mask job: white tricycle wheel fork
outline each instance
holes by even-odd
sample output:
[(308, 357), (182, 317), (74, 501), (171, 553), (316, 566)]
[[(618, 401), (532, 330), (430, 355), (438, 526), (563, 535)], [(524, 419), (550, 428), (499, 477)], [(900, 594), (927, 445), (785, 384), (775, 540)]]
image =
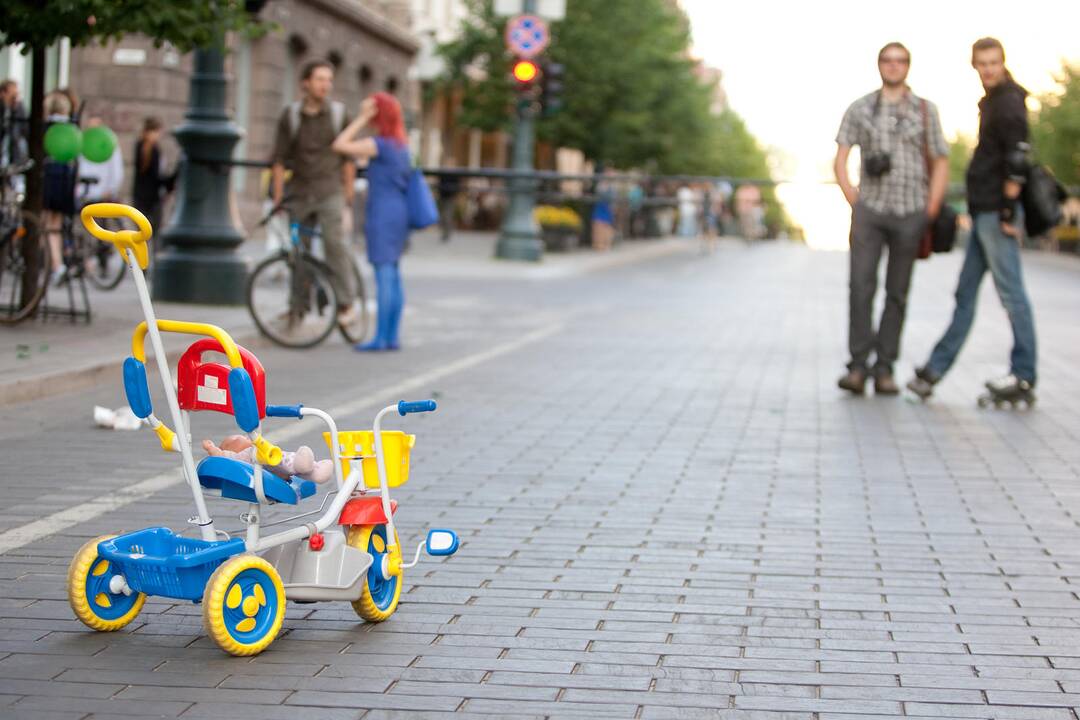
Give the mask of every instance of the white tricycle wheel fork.
[(174, 426), (179, 431), (177, 437), (185, 476), (193, 495), (197, 513), (197, 520), (203, 540), (216, 541), (217, 537), (196, 472), (191, 447), (181, 413), (171, 373), (144, 275), (131, 249), (124, 249), (125, 256), (134, 278), (138, 296), (147, 324), (147, 328), (157, 365), (164, 387), (166, 398)]
[(381, 434), (381, 421), (383, 416), (391, 412), (398, 412), (399, 405), (390, 405), (381, 410), (376, 416), (373, 429), (375, 450), (381, 493), (381, 499), (387, 527), (387, 546), (391, 549), (396, 547), (396, 533), (390, 499), (386, 467)]
[[(321, 410), (303, 406), (300, 411), (302, 417), (312, 416), (322, 419), (328, 426), (334, 439), (334, 456), (336, 475), (340, 490), (325, 513), (314, 522), (267, 536), (249, 535), (246, 541), (246, 549), (251, 552), (260, 552), (276, 546), (307, 538), (318, 532), (323, 532), (332, 526), (336, 525), (345, 506), (362, 481), (362, 474), (355, 469), (348, 478), (343, 478), (340, 464), (341, 458), (340, 447), (337, 436), (337, 427), (330, 415)], [(389, 505), (384, 500), (384, 509)]]

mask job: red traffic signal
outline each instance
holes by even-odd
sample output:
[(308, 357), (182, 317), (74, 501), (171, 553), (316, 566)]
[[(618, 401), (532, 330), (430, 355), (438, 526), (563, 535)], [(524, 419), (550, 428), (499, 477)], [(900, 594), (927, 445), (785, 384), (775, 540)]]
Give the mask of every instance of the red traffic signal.
[(512, 71), (513, 76), (516, 81), (522, 84), (527, 84), (533, 82), (539, 75), (539, 67), (535, 62), (528, 60), (518, 60), (514, 65)]

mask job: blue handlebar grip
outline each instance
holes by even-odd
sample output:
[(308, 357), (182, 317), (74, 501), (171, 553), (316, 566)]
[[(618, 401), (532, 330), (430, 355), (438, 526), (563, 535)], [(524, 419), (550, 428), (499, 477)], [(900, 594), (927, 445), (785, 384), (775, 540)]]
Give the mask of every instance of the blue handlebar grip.
[(417, 413), (434, 411), (437, 406), (435, 400), (423, 400), (419, 401), (400, 401), (398, 404), (398, 413), (403, 416), (412, 413)]
[(266, 415), (270, 417), (293, 418), (301, 418), (301, 413), (302, 403), (295, 405), (266, 405)]

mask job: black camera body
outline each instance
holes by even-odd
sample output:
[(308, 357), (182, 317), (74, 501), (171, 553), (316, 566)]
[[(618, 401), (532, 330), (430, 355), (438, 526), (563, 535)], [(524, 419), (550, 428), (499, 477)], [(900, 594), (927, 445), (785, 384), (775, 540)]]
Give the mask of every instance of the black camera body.
[(886, 152), (879, 151), (866, 154), (863, 164), (865, 171), (868, 176), (876, 178), (887, 174), (891, 169), (891, 155)]

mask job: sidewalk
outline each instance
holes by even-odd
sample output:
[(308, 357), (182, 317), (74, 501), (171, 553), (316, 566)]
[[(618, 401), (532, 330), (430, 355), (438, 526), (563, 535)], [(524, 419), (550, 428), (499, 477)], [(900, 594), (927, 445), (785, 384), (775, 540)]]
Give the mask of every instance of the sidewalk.
[[(0, 355), (0, 405), (29, 401), (89, 387), (104, 377), (114, 379), (122, 360), (130, 354), (131, 335), (136, 325), (143, 320), (131, 278), (126, 278), (114, 292), (88, 288), (93, 318), (91, 323), (60, 318), (36, 319), (0, 331), (5, 349)], [(569, 277), (694, 249), (697, 245), (676, 239), (629, 241), (602, 255), (585, 249), (569, 253), (548, 253), (540, 264), (494, 260), (495, 234), (489, 233), (457, 232), (449, 243), (440, 243), (436, 232), (414, 233), (411, 248), (402, 263), (408, 279), (436, 278), (540, 281)], [(257, 341), (258, 335), (246, 308), (167, 303), (154, 304), (159, 317), (212, 323), (222, 327), (241, 343)], [(189, 342), (185, 337), (165, 336), (165, 345), (170, 355), (181, 352)], [(242, 250), (254, 260), (261, 250), (260, 242), (248, 242)], [(66, 302), (66, 293), (59, 292), (53, 302)], [(370, 268), (364, 267), (366, 281), (371, 285)]]

